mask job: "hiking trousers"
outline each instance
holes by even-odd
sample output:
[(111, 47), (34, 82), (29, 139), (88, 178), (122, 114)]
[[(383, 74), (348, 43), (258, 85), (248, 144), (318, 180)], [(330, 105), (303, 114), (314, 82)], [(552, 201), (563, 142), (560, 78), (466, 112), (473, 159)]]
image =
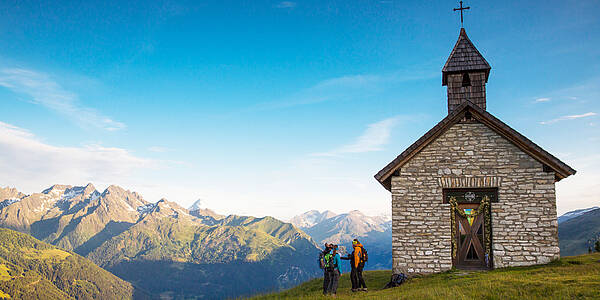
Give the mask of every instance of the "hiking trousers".
[(331, 281), (332, 277), (332, 271), (326, 270), (324, 270), (324, 274), (323, 279), (324, 277), (323, 284), (323, 293), (324, 295), (328, 294)]
[(358, 268), (352, 267), (350, 277), (351, 277), (352, 289), (367, 288), (365, 282), (363, 278), (362, 273), (364, 266), (365, 265), (359, 264)]
[(336, 269), (335, 269), (329, 273), (331, 273), (331, 275), (329, 285), (327, 291), (328, 294), (336, 294), (337, 292), (338, 285), (340, 276), (341, 275), (339, 271)]

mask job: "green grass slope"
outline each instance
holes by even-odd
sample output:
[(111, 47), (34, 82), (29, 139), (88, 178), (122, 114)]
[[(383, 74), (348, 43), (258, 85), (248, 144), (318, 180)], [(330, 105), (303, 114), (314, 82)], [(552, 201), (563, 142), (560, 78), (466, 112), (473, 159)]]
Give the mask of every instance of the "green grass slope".
[(134, 289), (131, 284), (119, 278), (95, 265), (90, 261), (76, 254), (62, 250), (51, 245), (40, 241), (28, 235), (7, 229), (0, 229), (0, 298), (27, 299), (131, 299), (134, 295)]
[[(341, 277), (338, 292), (338, 298), (345, 299), (600, 299), (600, 254), (595, 254), (572, 257), (566, 257), (546, 265), (529, 267), (521, 267), (500, 269), (486, 272), (470, 272), (458, 270), (427, 276), (412, 279), (398, 288), (382, 290), (383, 286), (390, 280), (391, 271), (371, 271), (365, 272), (365, 280), (370, 290), (366, 292), (351, 293), (349, 274), (345, 274)], [(332, 298), (322, 296), (322, 279), (308, 281), (291, 289), (278, 293), (258, 296), (251, 299), (328, 299)]]

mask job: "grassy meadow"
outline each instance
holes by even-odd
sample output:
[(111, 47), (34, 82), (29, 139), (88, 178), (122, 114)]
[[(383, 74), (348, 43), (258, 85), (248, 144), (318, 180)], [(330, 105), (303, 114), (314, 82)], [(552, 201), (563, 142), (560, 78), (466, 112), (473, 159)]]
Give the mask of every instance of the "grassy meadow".
[[(391, 271), (368, 271), (363, 274), (370, 291), (353, 293), (350, 290), (350, 283), (349, 274), (341, 275), (337, 298), (342, 299), (600, 299), (600, 252), (595, 254), (567, 257), (546, 265), (527, 267), (519, 267), (499, 269), (491, 271), (470, 271), (454, 270), (439, 274), (413, 278), (398, 288), (382, 290), (383, 286), (388, 282), (391, 276)], [(329, 299), (333, 297), (322, 295), (322, 279), (315, 279), (281, 292), (257, 296), (251, 299)]]

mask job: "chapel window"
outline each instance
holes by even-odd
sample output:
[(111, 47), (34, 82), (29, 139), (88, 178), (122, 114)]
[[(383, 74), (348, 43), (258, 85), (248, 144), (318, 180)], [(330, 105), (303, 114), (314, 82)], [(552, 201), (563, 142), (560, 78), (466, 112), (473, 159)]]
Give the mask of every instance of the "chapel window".
[(462, 83), (462, 87), (472, 86), (471, 85), (471, 83), (470, 78), (468, 74), (469, 73), (465, 73), (463, 74)]

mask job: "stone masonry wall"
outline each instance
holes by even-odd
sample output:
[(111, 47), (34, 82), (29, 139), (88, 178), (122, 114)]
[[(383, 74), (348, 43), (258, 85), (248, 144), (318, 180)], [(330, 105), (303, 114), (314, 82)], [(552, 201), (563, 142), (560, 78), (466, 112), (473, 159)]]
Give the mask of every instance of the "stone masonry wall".
[(415, 156), (400, 169), (399, 176), (392, 176), (393, 266), (395, 272), (404, 272), (409, 274), (441, 272), (452, 268), (451, 247), (450, 204), (443, 204), (442, 188), (498, 187), (498, 203), (491, 203), (492, 227), (492, 243), (494, 267), (520, 266), (546, 263), (559, 257), (554, 180), (554, 173), (544, 172), (542, 164), (529, 156), (507, 140), (481, 123), (460, 123), (453, 126)]

